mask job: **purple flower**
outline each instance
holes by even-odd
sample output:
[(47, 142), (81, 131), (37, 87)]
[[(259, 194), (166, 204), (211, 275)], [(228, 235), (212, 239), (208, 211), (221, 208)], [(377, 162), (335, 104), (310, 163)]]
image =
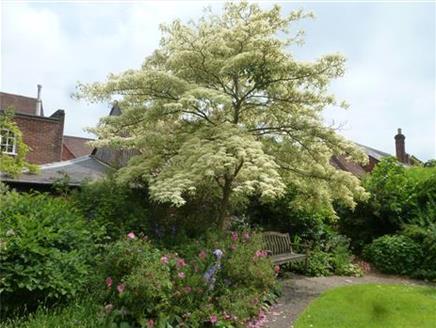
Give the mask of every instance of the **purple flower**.
[(231, 238), (233, 241), (237, 241), (238, 240), (238, 236), (237, 232), (232, 232), (232, 234)]
[(130, 239), (135, 239), (136, 238), (136, 234), (135, 236), (134, 232), (131, 232), (127, 234), (127, 237)]

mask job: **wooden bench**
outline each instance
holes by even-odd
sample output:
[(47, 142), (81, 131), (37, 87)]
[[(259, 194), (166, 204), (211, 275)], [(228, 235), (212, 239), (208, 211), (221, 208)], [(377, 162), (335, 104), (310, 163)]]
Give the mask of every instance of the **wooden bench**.
[(270, 256), (273, 263), (278, 265), (296, 261), (307, 261), (309, 248), (307, 245), (303, 245), (305, 250), (305, 254), (294, 253), (292, 248), (292, 244), (288, 233), (270, 232), (264, 232), (262, 235), (269, 257)]

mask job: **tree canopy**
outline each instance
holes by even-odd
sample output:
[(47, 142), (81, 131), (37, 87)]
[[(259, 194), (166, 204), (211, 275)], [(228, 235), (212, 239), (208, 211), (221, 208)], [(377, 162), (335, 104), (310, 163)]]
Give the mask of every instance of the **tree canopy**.
[(295, 201), (295, 206), (324, 206), (333, 210), (332, 204), (337, 201), (353, 207), (357, 198), (366, 196), (356, 177), (331, 165), (330, 160), (333, 155), (341, 155), (351, 160), (364, 163), (367, 157), (351, 143), (336, 133), (335, 129), (326, 125), (321, 114), (326, 107), (333, 106), (343, 107), (328, 90), (329, 83), (344, 74), (344, 59), (340, 54), (326, 55), (312, 62), (297, 60), (292, 53), (292, 47), (300, 43), (302, 34), (293, 32), (294, 23), (310, 15), (298, 10), (283, 16), (278, 5), (266, 11), (255, 4), (239, 2), (225, 4), (221, 14), (207, 13), (196, 22), (183, 23), (180, 19), (161, 27), (162, 37), (159, 48), (145, 60), (141, 68), (109, 75), (107, 81), (101, 83), (79, 84), (77, 96), (93, 102), (113, 100), (117, 96), (122, 113), (119, 117), (104, 117), (93, 131), (99, 138), (95, 145), (137, 150), (138, 155), (132, 158), (127, 166), (118, 171), (118, 180), (126, 182), (148, 182), (152, 199), (181, 206), (188, 197), (207, 190), (221, 202), (221, 222), (228, 213), (229, 205), (250, 195), (255, 194), (266, 200), (280, 197), (288, 186), (297, 190), (299, 195)]

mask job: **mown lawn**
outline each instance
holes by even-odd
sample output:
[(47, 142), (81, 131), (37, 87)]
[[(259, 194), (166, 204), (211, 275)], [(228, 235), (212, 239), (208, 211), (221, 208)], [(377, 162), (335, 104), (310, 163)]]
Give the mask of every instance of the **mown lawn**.
[(319, 298), (312, 302), (299, 318), (294, 326), (296, 328), (409, 328), (436, 328), (436, 288), (426, 287), (416, 287), (400, 285), (388, 285), (366, 284), (336, 288), (323, 293)]

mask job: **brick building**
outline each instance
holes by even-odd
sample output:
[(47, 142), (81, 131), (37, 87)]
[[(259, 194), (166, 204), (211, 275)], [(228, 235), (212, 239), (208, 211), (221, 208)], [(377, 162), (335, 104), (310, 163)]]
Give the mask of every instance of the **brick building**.
[[(15, 110), (14, 120), (17, 124), (23, 134), (23, 141), (31, 148), (26, 157), (27, 162), (38, 164), (43, 164), (57, 162), (72, 159), (90, 154), (92, 150), (86, 143), (92, 139), (68, 136), (63, 136), (64, 128), (65, 114), (64, 110), (59, 109), (50, 116), (44, 116), (44, 110), (41, 98), (41, 86), (38, 85), (37, 97), (35, 98), (0, 92), (0, 112), (10, 107)], [(2, 144), (2, 148), (8, 146)], [(13, 156), (14, 152), (8, 152)], [(12, 146), (11, 149), (16, 149)]]

